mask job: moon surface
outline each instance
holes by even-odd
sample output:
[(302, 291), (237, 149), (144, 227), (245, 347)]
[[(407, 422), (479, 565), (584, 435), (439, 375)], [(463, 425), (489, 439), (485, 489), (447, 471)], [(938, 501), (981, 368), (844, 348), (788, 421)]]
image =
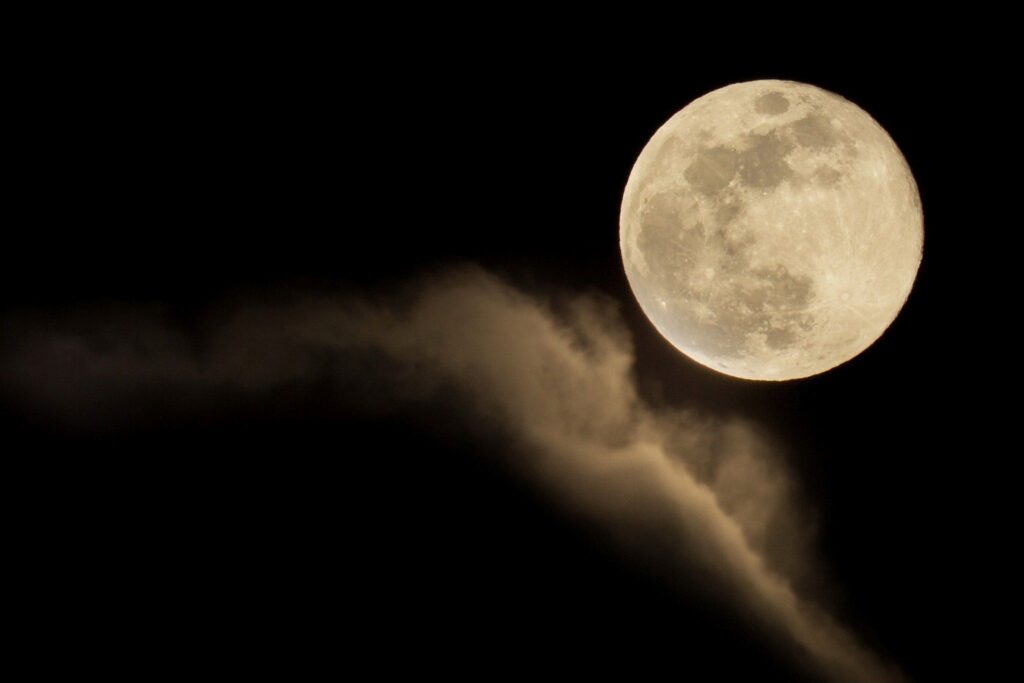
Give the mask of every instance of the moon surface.
[(918, 190), (907, 163), (888, 133), (866, 112), (840, 96), (807, 84), (772, 79), (728, 85), (697, 99), (670, 118), (650, 139), (635, 163), (625, 188), (620, 217), (620, 245), (628, 281), (645, 314), (674, 346), (703, 365), (735, 377), (760, 380), (789, 380), (822, 373), (856, 356), (878, 339), (898, 314), (910, 292), (923, 254), (923, 218)]

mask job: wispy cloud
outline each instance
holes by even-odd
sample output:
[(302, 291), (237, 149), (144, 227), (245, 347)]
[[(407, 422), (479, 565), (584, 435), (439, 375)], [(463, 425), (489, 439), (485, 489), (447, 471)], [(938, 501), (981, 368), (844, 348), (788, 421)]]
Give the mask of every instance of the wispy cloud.
[(544, 303), (479, 270), (469, 268), (420, 282), (377, 299), (340, 296), (295, 297), (274, 304), (226, 303), (189, 332), (152, 310), (96, 310), (56, 317), (24, 316), (7, 321), (0, 373), (6, 391), (30, 408), (79, 427), (113, 428), (160, 408), (184, 412), (208, 410), (231, 396), (264, 394), (284, 385), (330, 379), (356, 403), (423, 407), (435, 392), (457, 391), (479, 425), (516, 436), (514, 467), (521, 468), (554, 499), (604, 532), (622, 551), (652, 565), (667, 582), (683, 582), (699, 575), (740, 613), (767, 629), (801, 661), (811, 660), (827, 678), (838, 682), (897, 683), (903, 675), (860, 644), (851, 632), (793, 588), (816, 570), (810, 558), (808, 525), (793, 495), (792, 480), (770, 442), (750, 423), (652, 405), (640, 396), (632, 372), (633, 352), (628, 333), (607, 300), (585, 296)]

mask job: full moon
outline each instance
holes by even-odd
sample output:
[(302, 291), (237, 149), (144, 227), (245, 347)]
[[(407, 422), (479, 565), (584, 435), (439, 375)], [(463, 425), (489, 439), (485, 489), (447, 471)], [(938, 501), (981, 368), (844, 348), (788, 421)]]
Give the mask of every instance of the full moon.
[(698, 98), (670, 118), (650, 139), (635, 163), (625, 188), (620, 217), (620, 246), (628, 281), (644, 312), (667, 340), (698, 363), (734, 377), (761, 380), (789, 380), (815, 375), (852, 359), (879, 338), (898, 314), (910, 292), (923, 254), (923, 217), (917, 187), (905, 159), (886, 131), (866, 112), (840, 96), (806, 84), (772, 79), (732, 84)]

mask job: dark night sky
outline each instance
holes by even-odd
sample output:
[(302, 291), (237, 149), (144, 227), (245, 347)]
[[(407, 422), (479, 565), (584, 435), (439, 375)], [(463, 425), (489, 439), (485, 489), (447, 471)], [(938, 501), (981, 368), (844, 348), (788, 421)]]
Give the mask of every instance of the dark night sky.
[[(280, 30), (247, 37), (78, 42), (34, 59), (14, 132), (25, 150), (12, 189), (25, 208), (7, 216), (1, 273), (5, 315), (33, 310), (65, 315), (95, 305), (161, 305), (185, 331), (202, 326), (208, 303), (224, 296), (265, 296), (281, 288), (372, 292), (461, 263), (474, 262), (529, 292), (598, 291), (616, 299), (635, 340), (640, 391), (668, 402), (754, 420), (785, 446), (819, 524), (816, 546), (828, 571), (835, 612), (873, 649), (901, 665), (913, 680), (970, 680), (978, 665), (977, 630), (989, 600), (976, 591), (994, 551), (985, 524), (986, 479), (1008, 451), (997, 435), (1003, 409), (978, 368), (1010, 349), (992, 344), (997, 235), (1013, 229), (999, 204), (1002, 143), (1012, 113), (1000, 98), (997, 56), (952, 54), (941, 45), (899, 52), (891, 35), (838, 40), (822, 58), (731, 48), (725, 61), (703, 46), (657, 57), (634, 49), (571, 48), (551, 39), (384, 38), (358, 50), (328, 36)], [(337, 409), (329, 385), (194, 412), (159, 406), (116, 428), (69, 428), (5, 388), (0, 396), (9, 480), (25, 499), (14, 518), (31, 603), (25, 633), (53, 633), (88, 662), (127, 648), (147, 662), (186, 668), (201, 653), (290, 670), (325, 666), (342, 673), (363, 658), (381, 671), (463, 673), (486, 679), (496, 672), (623, 673), (638, 681), (662, 672), (697, 681), (800, 681), (791, 664), (712, 601), (675, 592), (597, 541), (595, 533), (486, 456), (507, 446), (461, 421), (458, 406), (443, 408), (441, 422), (404, 413), (371, 419)], [(758, 78), (800, 80), (837, 92), (869, 111), (896, 140), (915, 174), (925, 210), (925, 254), (912, 296), (889, 332), (857, 359), (821, 376), (783, 384), (743, 382), (718, 375), (680, 356), (647, 323), (628, 290), (618, 251), (618, 207), (631, 164), (655, 128), (692, 99), (724, 84)]]

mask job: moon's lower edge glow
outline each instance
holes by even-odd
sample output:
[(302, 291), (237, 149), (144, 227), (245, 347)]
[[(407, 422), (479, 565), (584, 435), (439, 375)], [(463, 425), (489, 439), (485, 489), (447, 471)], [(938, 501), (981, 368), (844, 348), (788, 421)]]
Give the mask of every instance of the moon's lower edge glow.
[(702, 96), (677, 113), (658, 130), (640, 153), (627, 182), (620, 213), (620, 246), (628, 281), (641, 307), (661, 334), (682, 352), (703, 365), (737, 378), (785, 381), (819, 374), (851, 359), (875, 342), (893, 321), (909, 295), (922, 257), (923, 217), (917, 187), (904, 157), (886, 131), (859, 107), (837, 95), (806, 84), (765, 79), (730, 85)]

